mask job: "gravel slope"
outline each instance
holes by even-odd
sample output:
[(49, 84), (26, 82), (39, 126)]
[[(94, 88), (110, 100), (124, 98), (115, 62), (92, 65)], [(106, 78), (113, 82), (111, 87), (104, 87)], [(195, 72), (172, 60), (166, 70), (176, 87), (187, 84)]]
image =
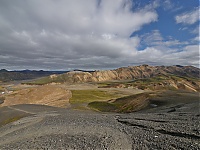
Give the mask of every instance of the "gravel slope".
[(192, 104), (188, 104), (174, 112), (169, 112), (162, 110), (162, 112), (156, 111), (149, 113), (148, 111), (128, 114), (115, 114), (100, 113), (89, 111), (81, 111), (66, 109), (62, 109), (37, 105), (19, 105), (0, 108), (0, 114), (4, 113), (5, 114), (11, 111), (26, 113), (28, 116), (16, 121), (3, 126), (0, 129), (0, 150), (15, 149), (90, 149), (134, 149), (178, 149), (195, 150), (200, 149), (199, 141), (200, 143), (200, 135), (199, 124), (200, 116), (199, 111), (185, 111), (187, 107), (191, 107)]

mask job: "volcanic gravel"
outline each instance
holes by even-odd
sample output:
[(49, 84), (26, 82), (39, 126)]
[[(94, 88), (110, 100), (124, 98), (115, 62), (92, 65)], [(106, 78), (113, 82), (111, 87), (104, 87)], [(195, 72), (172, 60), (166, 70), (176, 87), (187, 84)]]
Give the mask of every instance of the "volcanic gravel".
[(48, 108), (37, 105), (17, 105), (19, 106), (4, 107), (4, 113), (6, 113), (5, 109), (18, 112), (21, 111), (28, 114), (28, 116), (16, 121), (0, 127), (0, 150), (19, 149), (79, 149), (83, 150), (104, 149), (109, 149), (113, 150), (120, 149), (127, 150), (132, 149), (137, 150), (174, 149), (196, 150), (200, 148), (200, 130), (199, 125), (200, 115), (198, 111), (183, 112), (183, 110), (171, 112), (141, 112), (125, 114), (109, 113), (100, 113), (91, 111), (69, 110), (71, 109)]

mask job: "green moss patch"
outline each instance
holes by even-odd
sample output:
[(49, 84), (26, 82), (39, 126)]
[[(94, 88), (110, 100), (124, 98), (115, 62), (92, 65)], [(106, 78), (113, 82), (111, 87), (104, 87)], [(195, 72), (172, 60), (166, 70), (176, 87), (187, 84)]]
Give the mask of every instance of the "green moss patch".
[(71, 97), (70, 102), (71, 104), (76, 103), (87, 103), (95, 101), (104, 101), (119, 97), (119, 96), (113, 93), (110, 93), (106, 91), (96, 90), (74, 90), (70, 91), (72, 92), (72, 99)]
[(87, 105), (90, 107), (90, 108), (104, 112), (112, 112), (117, 110), (117, 108), (114, 104), (106, 102), (92, 102)]
[(18, 116), (14, 116), (1, 121), (0, 123), (0, 127), (1, 127), (12, 122), (14, 122), (26, 116), (20, 115)]
[(64, 75), (58, 75), (58, 76), (54, 78), (48, 77), (44, 77), (34, 80), (28, 82), (24, 82), (21, 84), (34, 85), (43, 85), (51, 83), (64, 83), (66, 80)]

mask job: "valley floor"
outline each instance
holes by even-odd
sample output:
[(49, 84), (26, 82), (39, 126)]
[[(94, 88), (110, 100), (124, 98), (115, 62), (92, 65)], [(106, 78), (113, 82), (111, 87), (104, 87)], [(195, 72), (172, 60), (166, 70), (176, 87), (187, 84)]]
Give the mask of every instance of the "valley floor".
[[(149, 101), (149, 106), (140, 111), (131, 113), (105, 113), (92, 111), (86, 105), (92, 101), (105, 101), (124, 96), (128, 96), (140, 93), (150, 92), (144, 90), (125, 88), (99, 88), (94, 84), (85, 84), (67, 85), (61, 84), (39, 87), (41, 86), (34, 86), (22, 85), (17, 83), (4, 86), (8, 93), (3, 95), (6, 98), (2, 102), (0, 109), (0, 150), (25, 149), (81, 149), (85, 150), (96, 149), (105, 149), (114, 150), (118, 149), (127, 150), (132, 149), (136, 150), (175, 149), (195, 150), (200, 149), (200, 129), (199, 92), (173, 91), (169, 91), (158, 93), (157, 97), (152, 97)], [(39, 94), (44, 87), (48, 89), (46, 95), (56, 91), (56, 89), (69, 90), (72, 92), (72, 98), (64, 97), (66, 104), (70, 103), (70, 107), (66, 108), (61, 108), (42, 105), (30, 104), (20, 104), (12, 105), (14, 100), (27, 98), (30, 100), (38, 99)], [(55, 97), (62, 101), (63, 96), (59, 99), (56, 92)], [(53, 96), (44, 99), (49, 101)], [(9, 105), (4, 105), (6, 101), (10, 102)], [(40, 91), (35, 94), (36, 90)]]

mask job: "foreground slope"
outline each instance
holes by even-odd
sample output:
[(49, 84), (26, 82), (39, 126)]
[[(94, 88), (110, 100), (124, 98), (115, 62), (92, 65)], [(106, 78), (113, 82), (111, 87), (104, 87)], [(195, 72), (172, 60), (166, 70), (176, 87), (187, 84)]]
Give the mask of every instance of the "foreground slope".
[[(155, 149), (161, 149), (165, 150), (172, 149), (195, 150), (200, 148), (199, 142), (200, 138), (200, 132), (198, 127), (200, 113), (194, 109), (189, 109), (197, 104), (191, 101), (178, 107), (176, 112), (167, 112), (171, 108), (168, 106), (162, 109), (156, 108), (156, 110), (149, 109), (143, 112), (124, 114), (114, 114), (116, 113), (108, 114), (96, 113), (88, 111), (77, 111), (37, 105), (20, 105), (0, 108), (0, 112), (5, 114), (8, 123), (0, 127), (0, 149), (4, 150), (13, 149), (81, 149), (85, 150), (92, 149), (108, 149), (112, 150), (119, 149), (135, 150), (146, 149), (154, 150)], [(15, 115), (16, 120), (12, 120), (12, 115)], [(1, 120), (6, 119), (0, 116)], [(18, 119), (16, 115), (20, 116)]]

